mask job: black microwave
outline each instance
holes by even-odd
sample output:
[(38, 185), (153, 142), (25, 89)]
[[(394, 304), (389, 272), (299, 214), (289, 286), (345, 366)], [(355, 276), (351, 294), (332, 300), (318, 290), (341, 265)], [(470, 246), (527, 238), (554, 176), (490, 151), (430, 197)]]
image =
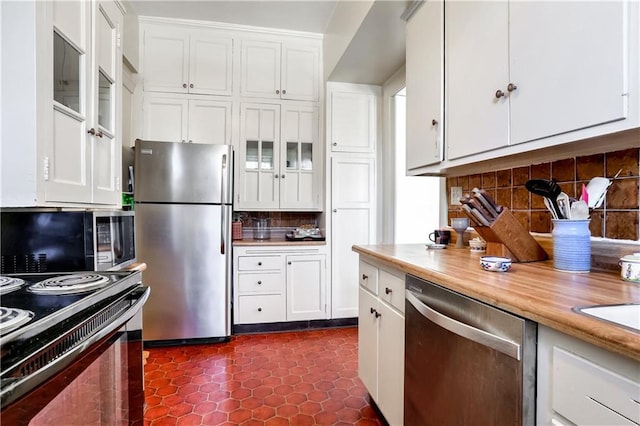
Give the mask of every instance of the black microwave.
[(135, 239), (135, 217), (133, 211), (77, 211), (17, 210), (0, 212), (0, 253), (1, 259), (0, 274), (19, 273), (90, 271), (110, 271), (122, 269), (136, 261)]

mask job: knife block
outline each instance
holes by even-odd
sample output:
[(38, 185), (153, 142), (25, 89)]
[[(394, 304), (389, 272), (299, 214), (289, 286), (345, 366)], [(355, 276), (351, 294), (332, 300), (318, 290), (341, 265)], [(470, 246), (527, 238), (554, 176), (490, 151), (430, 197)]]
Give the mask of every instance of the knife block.
[(548, 257), (545, 251), (507, 208), (503, 210), (490, 226), (475, 226), (474, 228), (479, 235), (487, 242), (487, 247), (486, 251), (487, 255), (505, 257), (511, 258), (515, 262), (529, 262), (546, 260)]

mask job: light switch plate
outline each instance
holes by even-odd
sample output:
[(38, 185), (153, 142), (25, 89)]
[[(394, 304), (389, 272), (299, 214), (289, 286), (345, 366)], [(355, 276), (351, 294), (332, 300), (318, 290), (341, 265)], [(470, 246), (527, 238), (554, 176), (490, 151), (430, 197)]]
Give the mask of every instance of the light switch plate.
[(451, 187), (450, 190), (450, 205), (461, 205), (460, 199), (462, 196), (462, 187), (457, 186), (455, 187)]

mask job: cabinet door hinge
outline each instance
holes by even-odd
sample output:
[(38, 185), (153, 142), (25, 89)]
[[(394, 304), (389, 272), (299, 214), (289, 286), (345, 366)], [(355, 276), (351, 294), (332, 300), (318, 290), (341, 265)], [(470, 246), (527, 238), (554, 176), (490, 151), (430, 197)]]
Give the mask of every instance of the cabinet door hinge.
[(118, 175), (115, 180), (115, 187), (116, 191), (120, 191), (120, 178)]
[(49, 179), (49, 158), (47, 157), (44, 158), (43, 169), (43, 179), (46, 181), (50, 180)]
[(121, 48), (121, 37), (120, 24), (117, 24), (116, 27), (116, 46), (118, 49)]

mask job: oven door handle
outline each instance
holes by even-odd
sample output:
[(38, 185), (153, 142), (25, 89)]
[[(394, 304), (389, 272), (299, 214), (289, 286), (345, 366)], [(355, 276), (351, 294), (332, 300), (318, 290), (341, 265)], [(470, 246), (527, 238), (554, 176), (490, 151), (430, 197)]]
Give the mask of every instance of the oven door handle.
[(148, 298), (151, 289), (147, 286), (142, 292), (135, 295), (136, 299), (128, 308), (98, 331), (75, 346), (42, 368), (31, 374), (21, 377), (13, 379), (13, 382), (3, 387), (0, 396), (3, 407), (7, 405), (41, 383), (55, 375), (69, 365), (81, 354), (87, 350), (90, 346), (114, 333), (130, 320), (141, 308)]
[(496, 335), (458, 321), (440, 313), (435, 310), (416, 297), (412, 291), (406, 289), (406, 299), (422, 316), (439, 326), (453, 333), (487, 347), (491, 348), (509, 356), (517, 360), (521, 360), (521, 345)]

